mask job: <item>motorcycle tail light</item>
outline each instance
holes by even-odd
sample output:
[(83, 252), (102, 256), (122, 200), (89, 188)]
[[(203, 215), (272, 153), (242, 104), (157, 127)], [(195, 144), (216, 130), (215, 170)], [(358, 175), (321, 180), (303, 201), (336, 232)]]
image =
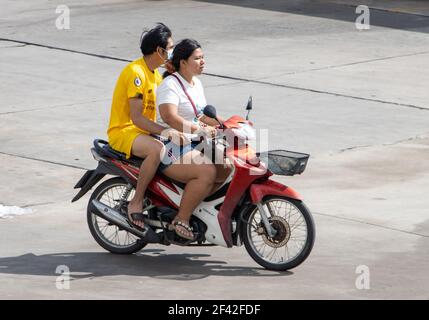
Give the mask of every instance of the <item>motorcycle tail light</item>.
[(104, 158), (99, 155), (94, 148), (91, 148), (91, 152), (94, 159), (99, 162), (100, 161), (107, 162)]

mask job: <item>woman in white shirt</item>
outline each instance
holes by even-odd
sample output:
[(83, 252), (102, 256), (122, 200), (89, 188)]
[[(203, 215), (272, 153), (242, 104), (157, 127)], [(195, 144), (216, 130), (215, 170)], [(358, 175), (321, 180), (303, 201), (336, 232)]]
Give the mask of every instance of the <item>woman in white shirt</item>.
[[(216, 133), (215, 125), (218, 125), (217, 121), (203, 115), (202, 110), (207, 105), (202, 84), (196, 76), (203, 72), (205, 62), (201, 47), (197, 41), (190, 39), (184, 39), (176, 45), (173, 52), (172, 63), (176, 72), (166, 77), (156, 91), (158, 111), (157, 113), (159, 122), (184, 133), (204, 133), (210, 136)], [(229, 170), (217, 170), (214, 164), (198, 150), (194, 150), (194, 144), (183, 147), (172, 145), (170, 154), (175, 154), (177, 159), (172, 159), (170, 163), (162, 162), (167, 168), (163, 171), (168, 177), (187, 184), (178, 213), (173, 222), (177, 234), (189, 240), (192, 236), (192, 232), (189, 226), (189, 220), (193, 211), (202, 200), (212, 192), (216, 183), (223, 182), (229, 174)], [(182, 170), (177, 170), (178, 166)]]
[(192, 133), (201, 130), (201, 123), (211, 126), (206, 130), (211, 132), (215, 130), (214, 126), (218, 125), (216, 120), (206, 117), (202, 112), (205, 106), (207, 105), (203, 87), (200, 81), (196, 76), (202, 73), (205, 65), (204, 56), (200, 46), (197, 41), (189, 39), (184, 39), (177, 44), (173, 52), (172, 63), (176, 72), (165, 78), (157, 90), (157, 104), (158, 108), (157, 117), (157, 121), (170, 127), (175, 128), (179, 128), (181, 132)]

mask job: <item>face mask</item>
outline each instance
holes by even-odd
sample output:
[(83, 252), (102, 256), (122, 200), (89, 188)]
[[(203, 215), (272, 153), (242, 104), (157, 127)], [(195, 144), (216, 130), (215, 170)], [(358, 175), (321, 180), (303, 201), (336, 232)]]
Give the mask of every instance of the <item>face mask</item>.
[[(168, 50), (161, 48), (163, 50), (167, 52), (167, 59), (165, 60), (164, 61), (165, 64), (167, 61), (172, 59), (173, 53), (173, 49)], [(162, 60), (163, 59), (164, 59), (159, 53), (158, 51), (158, 53)]]

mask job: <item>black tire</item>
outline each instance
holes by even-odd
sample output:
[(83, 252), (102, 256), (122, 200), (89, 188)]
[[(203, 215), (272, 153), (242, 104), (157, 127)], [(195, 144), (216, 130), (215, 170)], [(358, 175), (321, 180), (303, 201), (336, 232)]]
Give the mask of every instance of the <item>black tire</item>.
[[(119, 177), (115, 177), (105, 181), (98, 186), (94, 191), (91, 196), (88, 203), (87, 212), (87, 221), (91, 234), (98, 244), (106, 250), (112, 253), (117, 254), (132, 254), (139, 251), (148, 244), (140, 241), (134, 236), (124, 230), (118, 231), (121, 232), (128, 233), (128, 237), (129, 236), (136, 238), (136, 243), (125, 246), (115, 245), (102, 236), (102, 233), (95, 224), (97, 220), (93, 220), (96, 218), (103, 221), (107, 222), (107, 221), (97, 216), (90, 211), (90, 203), (95, 199), (100, 200), (105, 193), (109, 190), (115, 187), (119, 186), (126, 186), (127, 182), (123, 179)], [(112, 225), (112, 227), (118, 227)]]
[[(258, 252), (250, 237), (251, 229), (251, 225), (249, 225), (253, 219), (254, 214), (259, 211), (256, 206), (252, 205), (243, 215), (243, 218), (246, 223), (242, 223), (241, 230), (241, 235), (246, 249), (249, 254), (257, 263), (265, 268), (270, 270), (285, 271), (296, 267), (306, 260), (310, 253), (313, 247), (315, 238), (315, 225), (311, 214), (309, 210), (303, 202), (285, 197), (277, 196), (269, 196), (264, 198), (263, 203), (264, 204), (270, 201), (286, 201), (293, 205), (301, 214), (306, 224), (306, 234), (307, 236), (302, 249), (293, 259), (285, 261), (284, 263), (272, 263), (262, 258)], [(289, 239), (288, 242), (282, 247), (287, 247)]]

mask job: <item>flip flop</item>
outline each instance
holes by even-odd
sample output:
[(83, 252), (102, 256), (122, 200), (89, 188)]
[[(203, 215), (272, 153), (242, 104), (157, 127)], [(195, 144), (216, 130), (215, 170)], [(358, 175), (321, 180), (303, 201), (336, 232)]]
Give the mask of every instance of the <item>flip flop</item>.
[[(195, 240), (195, 235), (194, 235), (191, 227), (186, 223), (182, 221), (177, 219), (172, 222), (172, 225), (177, 235), (185, 239), (190, 240)], [(177, 226), (184, 228), (187, 231), (193, 234), (192, 235), (192, 236), (184, 234), (184, 233), (180, 231), (179, 232), (180, 228), (178, 230)]]
[[(144, 223), (144, 216), (142, 212), (135, 212), (133, 213), (128, 214), (128, 219), (130, 224), (136, 229), (144, 233), (145, 234), (148, 230), (147, 226), (145, 224), (143, 228), (134, 223), (134, 221), (143, 221)], [(131, 216), (131, 221), (130, 219)]]

